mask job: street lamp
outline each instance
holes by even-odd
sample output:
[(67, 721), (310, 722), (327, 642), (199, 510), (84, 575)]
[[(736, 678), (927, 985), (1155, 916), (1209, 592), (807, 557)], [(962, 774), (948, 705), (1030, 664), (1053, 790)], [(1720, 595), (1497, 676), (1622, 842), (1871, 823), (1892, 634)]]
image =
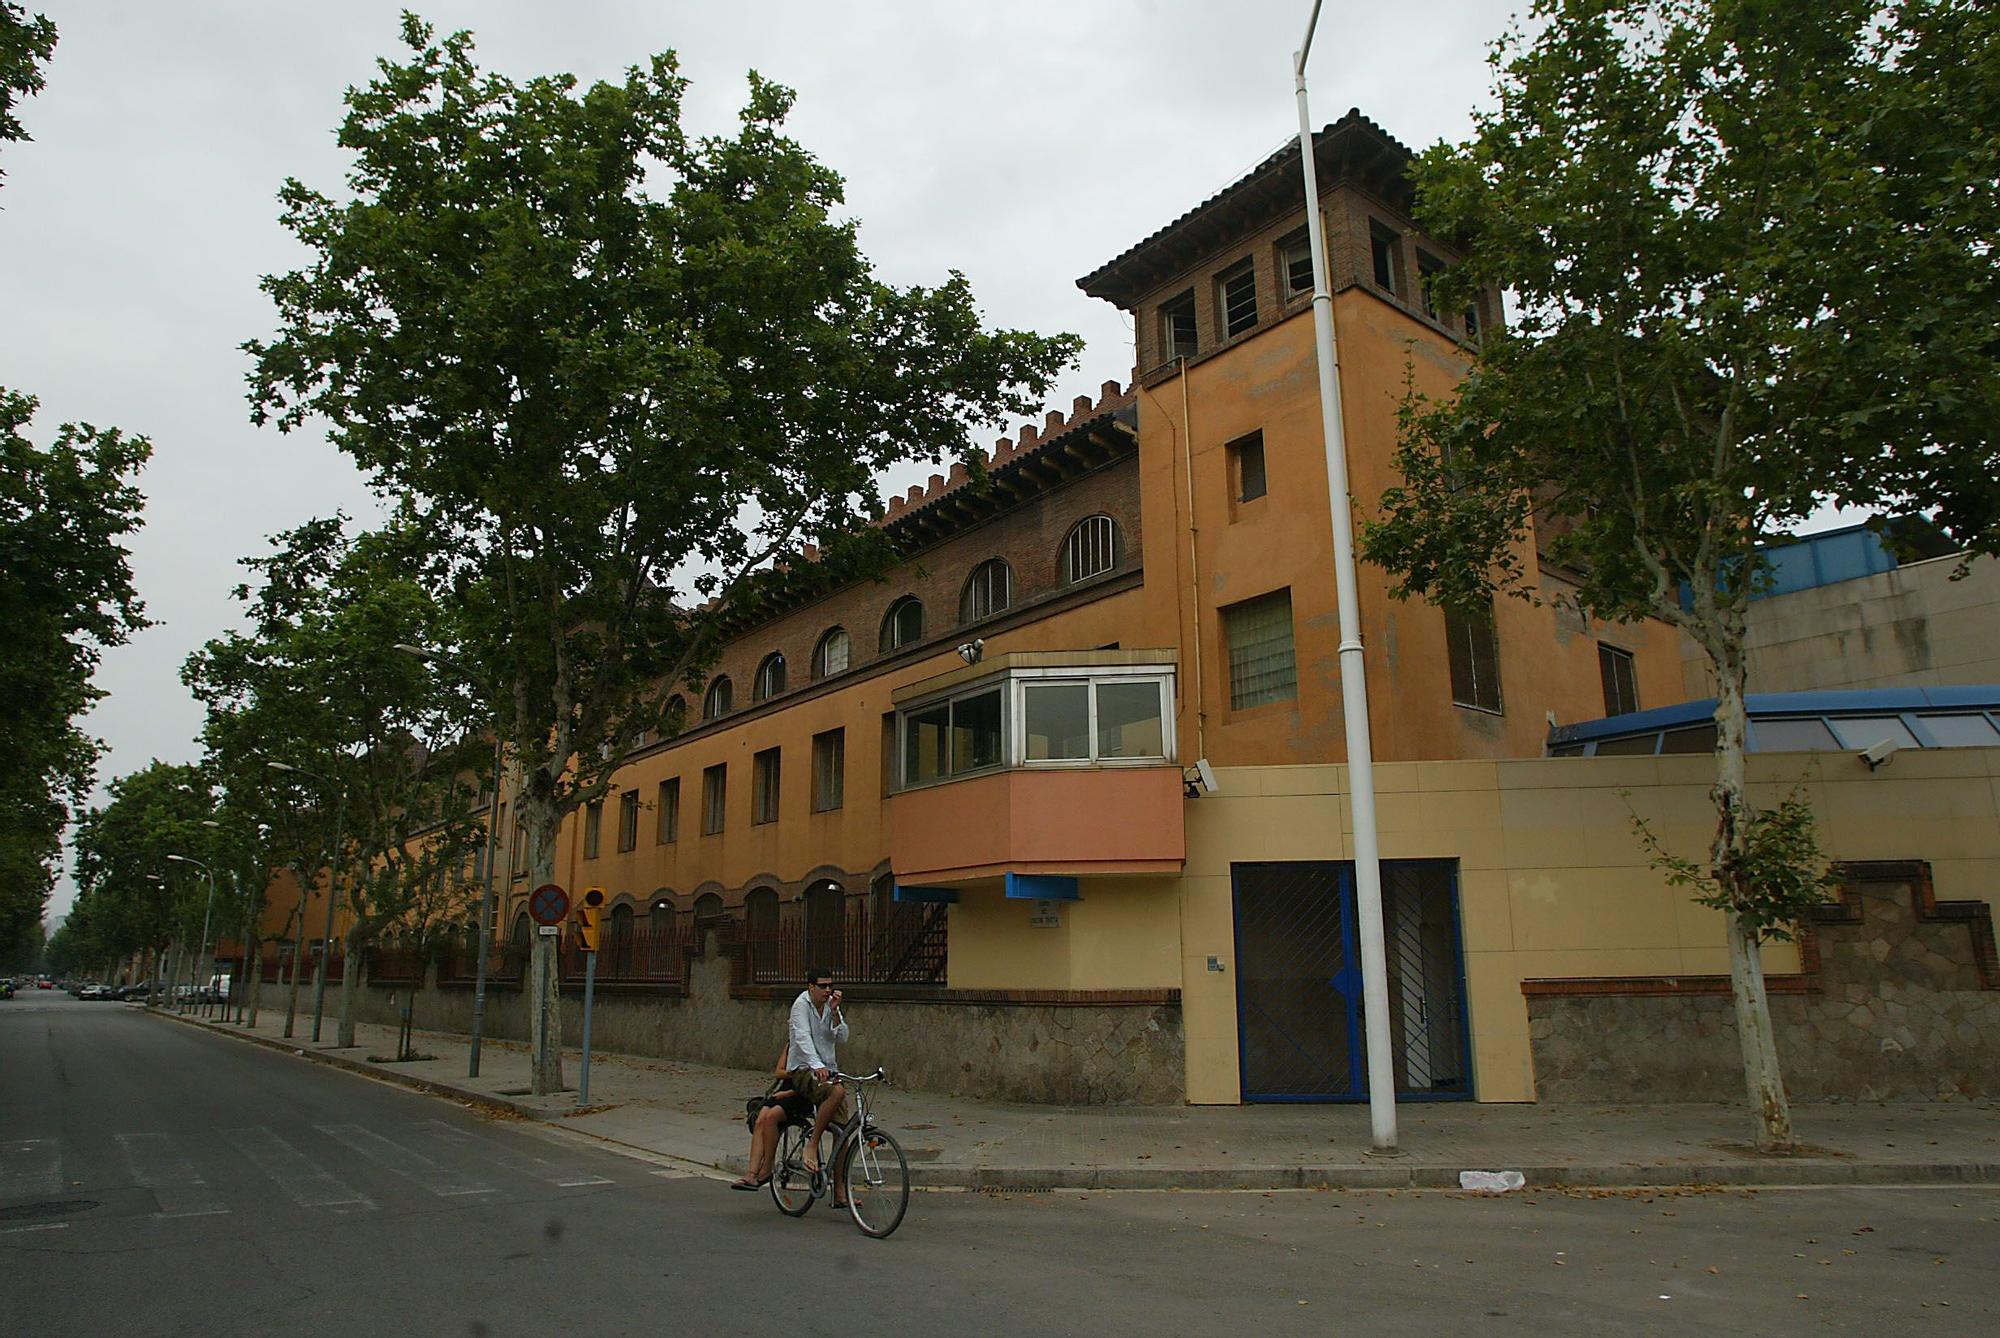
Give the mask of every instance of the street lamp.
[(193, 986), (195, 975), (207, 954), (215, 888), (215, 879), (212, 867), (201, 861), (177, 854), (169, 854), (165, 857), (170, 861), (188, 864), (203, 869), (208, 878), (209, 891), (205, 911), (201, 945), (196, 958), (190, 969), (190, 985)]
[(1372, 1142), (1375, 1151), (1394, 1152), (1398, 1139), (1369, 712), (1358, 608), (1357, 577), (1330, 281), (1317, 184), (1305, 70), (1322, 2), (1315, 0), (1303, 40), (1292, 61), (1300, 130), (1299, 140), (1314, 286), (1313, 304), (1318, 383), (1332, 525), (1340, 641), (1338, 651), (1352, 815)]
[(345, 789), (323, 775), (294, 765), (272, 760), (266, 763), (271, 770), (303, 776), (333, 790), (337, 797), (336, 821), (333, 844), (329, 852), (328, 869), (329, 879), (327, 913), (320, 957), (316, 974), (314, 1015), (312, 1039), (317, 1044), (321, 1037), (326, 981), (331, 953), (338, 894), (338, 864), (344, 832)]
[[(487, 961), (490, 949), (490, 928), (495, 902), (495, 866), (500, 815), (500, 796), (503, 783), (503, 746), (496, 707), (493, 722), (493, 776), (488, 818), (482, 899), (476, 930), (477, 955), (469, 1053), (468, 1077), (479, 1077), (482, 1036), (487, 987)], [(398, 643), (393, 647), (397, 652), (427, 663), (449, 666), (468, 679), (476, 681), (476, 676), (462, 662), (438, 652), (407, 643)]]

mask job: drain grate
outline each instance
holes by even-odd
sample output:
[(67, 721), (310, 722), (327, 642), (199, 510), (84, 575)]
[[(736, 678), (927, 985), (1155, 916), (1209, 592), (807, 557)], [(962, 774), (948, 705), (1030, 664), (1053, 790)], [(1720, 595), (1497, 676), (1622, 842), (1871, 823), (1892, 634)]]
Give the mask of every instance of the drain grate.
[(74, 1215), (99, 1207), (97, 1200), (76, 1199), (24, 1204), (0, 1208), (0, 1221), (37, 1221)]

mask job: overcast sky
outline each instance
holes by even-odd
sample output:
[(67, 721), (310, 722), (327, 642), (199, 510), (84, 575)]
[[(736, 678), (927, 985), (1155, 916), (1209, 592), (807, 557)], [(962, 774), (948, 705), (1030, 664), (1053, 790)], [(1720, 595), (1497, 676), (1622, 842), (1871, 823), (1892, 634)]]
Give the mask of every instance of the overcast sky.
[[(97, 681), (110, 693), (86, 725), (110, 744), (100, 781), (161, 760), (193, 760), (200, 712), (177, 678), (184, 657), (237, 619), (229, 591), (265, 535), (340, 508), (365, 517), (374, 507), (360, 475), (319, 437), (252, 428), (244, 397), (242, 341), (272, 332), (272, 312), (256, 281), (303, 260), (276, 222), (275, 193), (286, 175), (335, 191), (346, 166), (334, 142), (343, 91), (396, 51), (399, 4), (360, 0), (27, 0), (61, 32), (44, 93), (16, 107), (34, 142), (0, 149), (0, 384), (41, 397), (40, 439), (65, 420), (118, 426), (153, 440), (145, 529), (131, 545), (138, 587), (156, 626), (108, 654)], [(771, 0), (743, 6), (658, 0), (432, 0), (417, 10), (440, 28), (472, 28), (482, 64), (520, 78), (561, 70), (590, 82), (671, 47), (691, 80), (691, 128), (728, 130), (751, 68), (798, 91), (791, 133), (845, 178), (865, 251), (891, 283), (932, 283), (963, 269), (990, 323), (1085, 337), (1083, 361), (1050, 399), (1057, 408), (1132, 369), (1130, 331), (1121, 312), (1078, 293), (1073, 281), (1236, 178), (1297, 130), (1289, 67), (1310, 4), (1296, 0), (1166, 3), (1137, 0), (1017, 0), (1009, 5)], [(1312, 65), (1316, 125), (1357, 106), (1413, 148), (1468, 134), (1470, 109), (1487, 97), (1486, 46), (1517, 6), (1507, 0), (1425, 0), (1389, 6), (1332, 2), (1322, 20)], [(66, 877), (49, 909), (60, 916), (72, 896)]]

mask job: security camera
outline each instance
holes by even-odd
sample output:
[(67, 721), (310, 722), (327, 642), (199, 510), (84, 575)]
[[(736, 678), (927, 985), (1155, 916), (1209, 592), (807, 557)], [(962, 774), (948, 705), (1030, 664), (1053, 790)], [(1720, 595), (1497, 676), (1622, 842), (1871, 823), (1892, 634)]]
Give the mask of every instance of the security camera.
[(1888, 763), (1899, 750), (1899, 745), (1892, 739), (1886, 737), (1859, 751), (1858, 757), (1873, 771)]
[(1213, 769), (1206, 759), (1199, 759), (1183, 774), (1187, 798), (1198, 798), (1205, 794), (1213, 794), (1218, 792), (1219, 786)]
[(969, 665), (978, 663), (983, 656), (984, 638), (979, 638), (970, 642), (961, 644), (956, 647), (956, 653)]

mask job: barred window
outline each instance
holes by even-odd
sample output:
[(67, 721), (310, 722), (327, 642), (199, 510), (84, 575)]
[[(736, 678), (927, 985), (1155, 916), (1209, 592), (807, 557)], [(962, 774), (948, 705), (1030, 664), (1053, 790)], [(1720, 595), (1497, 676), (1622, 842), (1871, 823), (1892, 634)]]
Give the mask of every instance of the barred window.
[(766, 657), (759, 666), (753, 684), (753, 700), (760, 701), (768, 699), (783, 692), (786, 684), (786, 663), (783, 654), (775, 652)]
[(1485, 605), (1471, 610), (1446, 609), (1445, 614), (1446, 637), (1453, 699), (1455, 704), (1496, 713), (1503, 711), (1498, 664), (1497, 634), (1490, 599)]
[(1062, 567), (1064, 582), (1072, 584), (1114, 569), (1117, 563), (1118, 534), (1116, 524), (1109, 516), (1100, 514), (1085, 518), (1070, 533), (1064, 544)]
[(979, 621), (1004, 611), (1011, 606), (1011, 571), (1004, 559), (994, 558), (981, 563), (968, 578), (961, 597), (960, 621), (965, 624)]
[(708, 720), (718, 720), (729, 713), (733, 705), (733, 685), (726, 676), (717, 678), (710, 683), (704, 699), (703, 710), (703, 719)]
[(1254, 327), (1258, 320), (1255, 270), (1248, 260), (1222, 275), (1217, 279), (1226, 337), (1232, 337)]
[(1297, 698), (1297, 682), (1290, 589), (1281, 590), (1221, 610), (1229, 661), (1231, 709), (1241, 709), (1269, 702)]
[(851, 660), (851, 641), (848, 633), (842, 628), (837, 626), (827, 630), (818, 641), (813, 654), (812, 671), (814, 679), (822, 679), (845, 671), (849, 668)]
[(879, 649), (885, 653), (922, 641), (924, 633), (924, 607), (915, 596), (905, 596), (894, 602), (885, 616), (881, 629)]
[(1302, 230), (1286, 238), (1279, 246), (1280, 269), (1285, 278), (1287, 293), (1294, 294), (1311, 294), (1314, 284), (1309, 234)]
[(1162, 342), (1165, 361), (1193, 357), (1198, 350), (1195, 298), (1193, 290), (1188, 290), (1161, 306), (1160, 311)]

